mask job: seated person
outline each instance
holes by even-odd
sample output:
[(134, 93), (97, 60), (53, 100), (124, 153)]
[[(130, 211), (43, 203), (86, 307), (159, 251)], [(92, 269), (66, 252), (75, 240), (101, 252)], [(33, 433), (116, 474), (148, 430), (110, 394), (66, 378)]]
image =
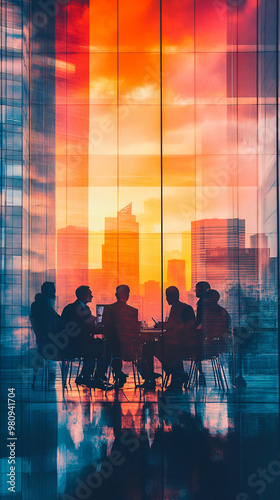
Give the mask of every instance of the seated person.
[[(103, 390), (106, 388), (102, 379), (105, 373), (105, 363), (103, 359), (104, 347), (104, 342), (100, 339), (93, 339), (95, 329), (96, 319), (92, 314), (90, 309), (87, 304), (92, 301), (93, 296), (89, 286), (79, 286), (76, 291), (77, 300), (73, 303), (68, 304), (63, 310), (62, 315), (64, 326), (69, 322), (75, 323), (78, 327), (79, 331), (78, 335), (69, 338), (69, 343), (63, 354), (65, 358), (71, 358), (80, 357), (84, 358), (81, 374), (76, 379), (76, 384), (81, 385), (86, 385), (93, 388), (99, 388)], [(93, 380), (92, 375), (95, 364), (95, 359), (97, 359), (97, 367)]]
[(195, 351), (197, 338), (195, 326), (195, 316), (192, 306), (182, 303), (179, 299), (179, 291), (177, 287), (173, 286), (166, 289), (166, 299), (168, 304), (172, 306), (168, 320), (164, 323), (159, 325), (163, 330), (161, 338), (153, 344), (149, 344), (143, 348), (143, 363), (145, 368), (144, 372), (145, 382), (144, 387), (151, 388), (155, 385), (152, 374), (153, 372), (153, 356), (156, 356), (161, 362), (164, 369), (172, 375), (171, 387), (176, 388), (182, 387), (182, 383), (185, 379), (185, 375), (183, 367), (182, 358), (188, 357)]
[(51, 343), (51, 341), (47, 334), (56, 334), (61, 327), (61, 318), (53, 307), (53, 302), (55, 299), (55, 294), (56, 292), (54, 282), (45, 281), (41, 286), (41, 293), (37, 293), (34, 301), (31, 306), (30, 319), (36, 338), (37, 346), (40, 353), (44, 355), (44, 345)]
[(230, 331), (231, 319), (226, 309), (219, 305), (218, 302), (220, 298), (219, 292), (213, 289), (206, 291), (203, 316), (201, 324), (198, 328), (201, 329), (202, 337), (205, 342), (206, 354), (207, 350), (217, 348), (217, 353), (222, 352), (226, 352), (228, 343), (230, 339)]
[[(205, 302), (205, 298), (207, 291), (211, 289), (211, 287), (209, 283), (205, 281), (201, 281), (196, 284), (195, 290), (196, 296), (198, 299), (197, 305), (196, 324), (197, 328), (201, 331), (201, 325), (203, 317)], [(206, 380), (204, 374), (202, 370), (202, 364), (200, 360), (198, 360), (199, 378), (199, 385), (204, 386), (202, 385), (206, 385)]]
[(116, 295), (117, 301), (110, 305), (105, 305), (102, 320), (106, 341), (107, 358), (109, 363), (111, 355), (122, 359), (113, 362), (113, 371), (119, 387), (123, 386), (126, 380), (127, 375), (122, 372), (122, 361), (129, 361), (136, 358), (140, 354), (138, 340), (140, 332), (138, 317), (138, 310), (128, 305), (127, 302), (129, 298), (130, 290), (127, 285), (119, 285), (116, 289)]

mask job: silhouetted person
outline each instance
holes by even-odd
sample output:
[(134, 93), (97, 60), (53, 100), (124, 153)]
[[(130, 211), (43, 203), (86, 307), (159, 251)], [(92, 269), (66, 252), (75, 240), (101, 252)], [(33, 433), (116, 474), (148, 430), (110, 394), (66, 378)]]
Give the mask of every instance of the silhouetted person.
[[(197, 283), (195, 288), (196, 296), (199, 299), (197, 303), (196, 325), (199, 329), (200, 327), (202, 322), (204, 310), (205, 298), (206, 292), (211, 289), (211, 287), (209, 283), (205, 281), (201, 281)], [(199, 379), (199, 383), (201, 386), (206, 385), (206, 382), (205, 377), (202, 370), (202, 365), (200, 361), (198, 361)]]
[(51, 341), (47, 334), (56, 334), (61, 327), (61, 318), (55, 310), (53, 306), (56, 294), (55, 283), (46, 280), (41, 286), (41, 293), (37, 293), (35, 296), (35, 301), (31, 304), (30, 319), (35, 335), (38, 349), (41, 354), (45, 345), (51, 343)]
[(123, 386), (127, 377), (122, 371), (122, 360), (127, 361), (133, 359), (139, 350), (138, 342), (133, 342), (138, 340), (140, 331), (138, 319), (138, 310), (135, 308), (128, 305), (127, 303), (130, 292), (128, 285), (119, 285), (116, 289), (116, 295), (117, 301), (110, 305), (106, 305), (104, 308), (102, 320), (104, 327), (106, 342), (106, 349), (108, 357), (108, 361), (111, 354), (122, 359), (118, 361), (116, 360), (113, 364), (113, 370), (119, 387)]
[(198, 327), (202, 322), (204, 308), (205, 296), (207, 291), (211, 289), (210, 283), (203, 281), (197, 283), (195, 288), (196, 296), (199, 299), (197, 303), (196, 326), (197, 325)]
[(204, 311), (201, 326), (202, 335), (208, 344), (216, 341), (219, 345), (219, 349), (223, 352), (226, 350), (228, 337), (229, 337), (230, 333), (231, 318), (226, 309), (219, 305), (218, 302), (220, 298), (219, 292), (213, 289), (206, 291), (204, 302)]
[(195, 315), (193, 309), (190, 305), (184, 303), (179, 300), (179, 291), (177, 287), (172, 286), (166, 289), (166, 299), (171, 308), (168, 320), (164, 323), (159, 325), (165, 330), (161, 338), (152, 345), (148, 345), (144, 347), (143, 354), (146, 364), (145, 383), (144, 387), (152, 389), (155, 383), (152, 377), (153, 369), (152, 367), (153, 355), (157, 357), (161, 362), (165, 371), (170, 372), (172, 376), (170, 388), (182, 388), (182, 384), (186, 378), (183, 367), (182, 357), (188, 349), (190, 341), (192, 341), (195, 334)]
[[(69, 343), (65, 351), (65, 357), (72, 358), (80, 357), (84, 358), (81, 374), (76, 379), (76, 384), (105, 390), (105, 386), (102, 379), (105, 371), (105, 364), (103, 359), (104, 345), (102, 339), (94, 339), (94, 335), (96, 320), (87, 304), (91, 302), (93, 297), (89, 286), (79, 286), (76, 291), (77, 300), (73, 303), (68, 304), (63, 310), (62, 314), (62, 318), (65, 327), (69, 323), (74, 323), (78, 328), (79, 334), (69, 338)], [(94, 378), (91, 378), (95, 364), (95, 359), (97, 359), (97, 366)]]

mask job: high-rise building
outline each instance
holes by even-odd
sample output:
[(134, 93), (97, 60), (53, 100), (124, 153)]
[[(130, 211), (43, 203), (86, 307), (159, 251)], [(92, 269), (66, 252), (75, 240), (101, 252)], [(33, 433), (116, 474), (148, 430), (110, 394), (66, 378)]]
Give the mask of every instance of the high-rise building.
[[(199, 281), (211, 281), (212, 275), (208, 276), (206, 263), (207, 251), (209, 259), (209, 251), (217, 249), (224, 249), (224, 253), (230, 248), (245, 249), (245, 220), (236, 218), (234, 219), (207, 219), (192, 221), (191, 226), (191, 250), (192, 288)], [(217, 266), (215, 273), (217, 281), (219, 281), (219, 273), (225, 282), (228, 276)], [(233, 270), (236, 268), (233, 265)]]
[(230, 286), (239, 285), (243, 288), (254, 287), (256, 291), (261, 285), (260, 276), (262, 269), (262, 280), (264, 282), (268, 265), (269, 261), (269, 248), (236, 248), (231, 247), (225, 248), (218, 247), (213, 249), (206, 249), (205, 262), (205, 272), (206, 280), (210, 283), (212, 287), (220, 290)]
[(132, 202), (118, 212), (117, 217), (105, 217), (105, 240), (102, 249), (102, 264), (104, 284), (106, 284), (106, 288), (114, 289), (118, 284), (126, 284), (130, 287), (132, 295), (139, 295), (139, 224), (136, 220), (136, 216), (132, 214)]
[(250, 236), (250, 248), (268, 248), (268, 237), (266, 234), (262, 233), (257, 233)]

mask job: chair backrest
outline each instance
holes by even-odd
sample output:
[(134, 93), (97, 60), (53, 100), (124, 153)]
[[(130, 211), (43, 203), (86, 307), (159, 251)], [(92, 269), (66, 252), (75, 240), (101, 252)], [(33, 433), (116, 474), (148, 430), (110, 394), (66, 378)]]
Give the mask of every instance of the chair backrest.
[(211, 304), (206, 306), (204, 312), (202, 324), (202, 329), (203, 337), (208, 340), (219, 339), (224, 339), (226, 334), (229, 330), (229, 316), (226, 310), (222, 307), (217, 304)]

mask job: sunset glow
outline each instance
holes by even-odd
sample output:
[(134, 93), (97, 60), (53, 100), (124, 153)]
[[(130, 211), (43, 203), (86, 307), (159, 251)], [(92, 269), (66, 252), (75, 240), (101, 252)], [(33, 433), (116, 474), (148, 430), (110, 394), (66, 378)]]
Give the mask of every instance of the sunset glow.
[[(132, 290), (151, 280), (161, 283), (161, 255), (163, 255), (164, 279), (166, 284), (168, 261), (173, 258), (186, 260), (186, 290), (191, 289), (191, 222), (195, 220), (219, 218), (222, 212), (224, 218), (246, 218), (246, 240), (258, 230), (259, 224), (252, 200), (256, 200), (259, 179), (258, 155), (276, 153), (273, 138), (263, 121), (261, 106), (257, 109), (255, 72), (256, 66), (256, 32), (255, 27), (257, 0), (244, 1), (241, 8), (223, 9), (223, 2), (188, 1), (183, 3), (176, 0), (162, 2), (162, 43), (160, 37), (160, 2), (148, 0), (136, 5), (124, 0), (97, 1), (78, 9), (68, 5), (69, 15), (75, 17), (75, 33), (71, 31), (71, 24), (62, 7), (58, 17), (57, 38), (57, 114), (56, 131), (57, 196), (56, 209), (58, 230), (70, 226), (88, 228), (88, 255), (82, 268), (92, 270), (93, 276), (102, 268), (102, 252), (106, 217), (117, 217), (117, 212), (132, 202), (132, 212), (139, 224), (139, 262), (140, 284), (126, 277)], [(256, 134), (264, 123), (267, 147), (264, 152), (263, 138)], [(163, 190), (163, 227), (161, 227), (161, 181)], [(66, 267), (73, 268), (70, 255)], [(162, 88), (160, 74), (161, 53), (162, 57)], [(100, 292), (93, 281), (96, 297)], [(74, 294), (67, 285), (67, 294)], [(161, 248), (161, 230), (164, 234)]]

